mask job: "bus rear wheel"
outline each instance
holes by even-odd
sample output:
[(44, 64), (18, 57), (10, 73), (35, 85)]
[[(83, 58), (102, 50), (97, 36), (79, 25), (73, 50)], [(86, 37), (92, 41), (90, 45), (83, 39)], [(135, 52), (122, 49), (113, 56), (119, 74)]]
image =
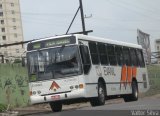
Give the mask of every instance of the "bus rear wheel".
[(57, 102), (53, 102), (49, 103), (51, 108), (53, 112), (60, 112), (62, 109), (62, 103), (59, 101), (55, 101)]
[(101, 82), (99, 82), (98, 85), (98, 97), (94, 98), (91, 98), (90, 101), (91, 106), (100, 106), (105, 104), (105, 102), (106, 90), (104, 84)]
[(126, 95), (124, 97), (124, 101), (126, 102), (137, 101), (138, 99), (138, 86), (136, 81), (133, 81), (132, 84), (132, 94)]

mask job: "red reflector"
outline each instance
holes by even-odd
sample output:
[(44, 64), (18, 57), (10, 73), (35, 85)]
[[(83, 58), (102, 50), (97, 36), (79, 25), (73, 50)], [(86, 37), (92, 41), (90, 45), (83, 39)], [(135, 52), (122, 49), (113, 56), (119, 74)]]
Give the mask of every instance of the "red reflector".
[(29, 95), (32, 96), (32, 91), (31, 92), (30, 90)]

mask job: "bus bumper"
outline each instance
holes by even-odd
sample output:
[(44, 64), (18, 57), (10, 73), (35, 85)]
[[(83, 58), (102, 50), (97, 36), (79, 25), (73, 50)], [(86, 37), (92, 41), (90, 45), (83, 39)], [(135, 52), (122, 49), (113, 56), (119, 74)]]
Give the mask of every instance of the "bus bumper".
[(42, 95), (34, 95), (30, 96), (31, 104), (36, 104), (48, 102), (58, 101), (62, 101), (71, 99), (80, 98), (85, 98), (85, 93), (84, 89), (79, 89), (81, 90), (77, 90), (69, 92), (58, 94), (46, 95), (40, 96)]

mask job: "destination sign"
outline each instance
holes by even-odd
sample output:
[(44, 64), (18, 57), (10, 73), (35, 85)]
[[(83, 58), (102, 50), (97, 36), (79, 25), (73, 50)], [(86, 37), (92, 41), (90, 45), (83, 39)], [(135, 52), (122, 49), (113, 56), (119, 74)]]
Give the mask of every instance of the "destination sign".
[(71, 36), (69, 37), (55, 38), (54, 39), (46, 40), (41, 41), (33, 43), (29, 43), (27, 49), (28, 51), (40, 49), (45, 48), (58, 46), (71, 44), (75, 44), (76, 43), (76, 39), (75, 36)]
[(36, 43), (34, 44), (33, 45), (33, 49), (37, 49), (41, 48), (41, 44), (40, 43)]
[(49, 47), (61, 45), (67, 44), (71, 44), (70, 38), (58, 38), (60, 39), (46, 41), (45, 43), (45, 47)]

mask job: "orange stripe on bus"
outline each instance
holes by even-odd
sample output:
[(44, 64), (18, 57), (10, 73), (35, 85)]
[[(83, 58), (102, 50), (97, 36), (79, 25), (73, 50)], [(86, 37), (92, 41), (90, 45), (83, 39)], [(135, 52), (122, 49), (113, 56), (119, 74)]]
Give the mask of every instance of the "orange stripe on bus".
[(133, 67), (129, 66), (128, 67), (126, 65), (122, 66), (121, 77), (121, 81), (120, 87), (121, 89), (121, 85), (125, 85), (123, 86), (126, 87), (128, 83), (130, 86), (132, 82), (132, 78), (136, 78), (137, 72), (137, 67)]
[(121, 81), (122, 82), (126, 82), (127, 74), (127, 67), (124, 65), (122, 68)]
[(132, 77), (135, 78), (136, 78), (137, 73), (137, 69), (138, 68), (134, 67), (132, 69)]
[(121, 77), (120, 90), (122, 88), (122, 84), (126, 89), (126, 85), (127, 73), (127, 66), (125, 65), (123, 66), (122, 67), (121, 73)]
[(131, 82), (132, 80), (132, 67), (128, 67), (127, 70), (127, 78), (128, 76), (127, 81), (127, 82)]

